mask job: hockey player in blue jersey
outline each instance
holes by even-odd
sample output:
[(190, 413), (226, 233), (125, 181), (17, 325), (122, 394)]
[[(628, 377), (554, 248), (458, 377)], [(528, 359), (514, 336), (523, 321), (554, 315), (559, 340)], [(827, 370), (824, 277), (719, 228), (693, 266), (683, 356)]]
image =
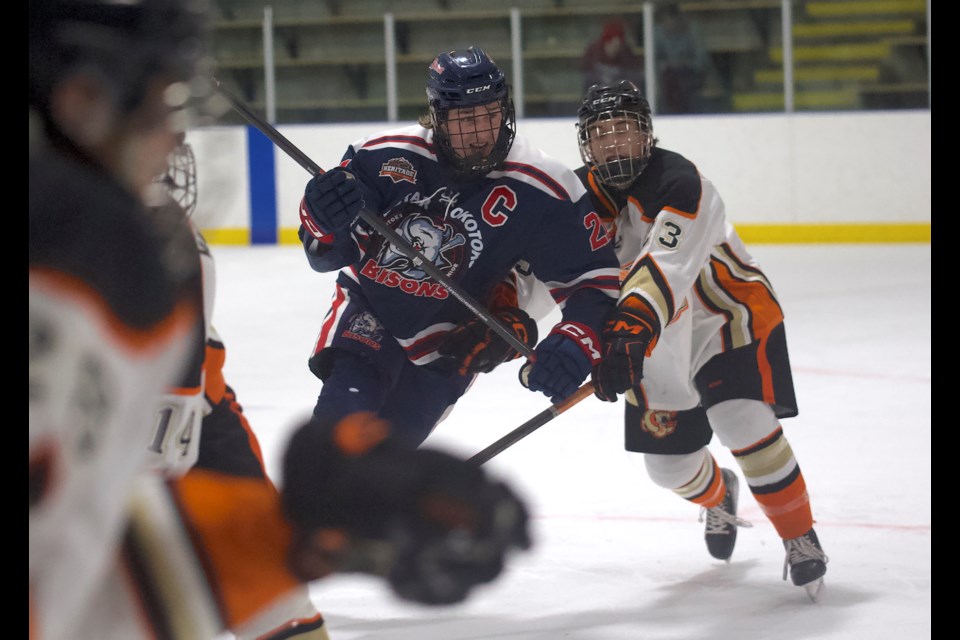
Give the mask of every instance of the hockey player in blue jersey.
[[(416, 125), (380, 132), (355, 142), (346, 150), (340, 166), (309, 180), (300, 207), (300, 234), (310, 266), (319, 273), (339, 270), (332, 306), (322, 322), (309, 367), (323, 382), (313, 414), (319, 418), (362, 410), (379, 412), (412, 447), (420, 445), (479, 374), (520, 354), (443, 287), (358, 218), (362, 208), (377, 215), (531, 348), (536, 345), (531, 365), (525, 370), (524, 385), (557, 401), (571, 395), (587, 377), (600, 356), (598, 334), (619, 292), (618, 265), (611, 242), (584, 188), (570, 168), (540, 152), (517, 133), (510, 88), (502, 71), (480, 48), (472, 47), (440, 54), (428, 67), (427, 93), (430, 109)], [(563, 316), (538, 345), (536, 323), (518, 307), (509, 283), (511, 268), (521, 262), (547, 285)]]

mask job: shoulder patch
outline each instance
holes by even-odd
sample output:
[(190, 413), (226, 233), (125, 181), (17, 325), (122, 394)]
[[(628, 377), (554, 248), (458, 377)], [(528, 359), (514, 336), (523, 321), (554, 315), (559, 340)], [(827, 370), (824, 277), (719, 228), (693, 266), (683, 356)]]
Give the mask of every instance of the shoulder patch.
[(386, 177), (391, 179), (394, 184), (398, 183), (402, 181), (406, 181), (415, 184), (416, 182), (417, 171), (408, 159), (401, 157), (392, 158), (381, 165), (379, 177)]

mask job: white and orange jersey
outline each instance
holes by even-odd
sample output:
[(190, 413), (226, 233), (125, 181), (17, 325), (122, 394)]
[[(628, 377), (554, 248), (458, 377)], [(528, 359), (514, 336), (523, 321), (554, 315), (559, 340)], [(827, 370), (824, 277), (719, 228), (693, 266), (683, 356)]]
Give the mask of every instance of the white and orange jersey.
[(117, 319), (103, 299), (82, 282), (63, 273), (30, 269), (30, 382), (29, 441), (31, 490), (29, 559), (32, 601), (47, 638), (73, 637), (70, 623), (88, 605), (86, 598), (100, 581), (124, 526), (130, 484), (143, 465), (143, 443), (148, 434), (154, 398), (180, 370), (188, 347), (193, 318), (186, 307), (147, 329), (134, 330)]
[(284, 559), (290, 536), (274, 486), (261, 480), (197, 471), (172, 481), (144, 470), (158, 396), (181, 379), (200, 341), (196, 249), (140, 208), (139, 202), (98, 170), (41, 150), (29, 157), (29, 629), (31, 640), (84, 640), (206, 637), (224, 628), (241, 629), (300, 584), (285, 568)]
[[(731, 316), (730, 348), (742, 345), (759, 337), (783, 319), (772, 287), (726, 217), (725, 206), (713, 183), (700, 174), (695, 165), (678, 153), (655, 147), (649, 163), (641, 175), (624, 191), (609, 189), (583, 166), (577, 172), (589, 191), (615, 241), (615, 249), (621, 265), (621, 303), (628, 298), (640, 305), (661, 328), (674, 321), (695, 296), (717, 312)], [(757, 324), (750, 326), (746, 311), (757, 304), (763, 318), (751, 318)]]
[[(191, 362), (177, 383), (170, 386), (159, 396), (153, 433), (147, 442), (148, 455), (147, 466), (173, 474), (182, 475), (196, 463), (199, 453), (202, 420), (223, 395), (223, 347), (211, 324), (215, 294), (215, 263), (200, 230), (173, 204), (168, 209), (156, 208), (155, 215), (181, 216), (184, 229), (192, 232), (200, 269), (200, 278), (196, 281), (194, 294), (198, 301), (202, 299), (202, 316), (198, 321), (198, 328), (202, 328), (202, 335), (196, 346)], [(208, 377), (216, 397), (212, 401), (206, 393)]]
[[(179, 634), (182, 629), (229, 626), (241, 640), (284, 638), (323, 640), (328, 638), (323, 619), (310, 600), (308, 591), (285, 572), (283, 558), (286, 542), (282, 534), (288, 530), (278, 509), (279, 495), (265, 474), (259, 445), (224, 378), (225, 348), (212, 323), (216, 290), (216, 264), (200, 229), (176, 207), (153, 213), (175, 216), (192, 235), (191, 244), (201, 275), (193, 280), (193, 299), (202, 306), (202, 317), (196, 324), (203, 340), (194, 342), (194, 355), (177, 385), (168, 388), (159, 396), (152, 435), (147, 442), (149, 468), (176, 481), (149, 491), (154, 498), (133, 513), (149, 516), (156, 525), (131, 527), (116, 566), (117, 575), (130, 573), (129, 566), (146, 564), (135, 557), (151, 540), (138, 541), (137, 534), (160, 528), (168, 533), (153, 554), (182, 568), (157, 584), (150, 572), (101, 594), (103, 608), (134, 612), (131, 607), (117, 605), (140, 600), (152, 603), (153, 616), (137, 618), (127, 615), (125, 638), (152, 637), (147, 632), (174, 626), (171, 637), (204, 637)], [(272, 531), (259, 533), (265, 544), (260, 548), (253, 539), (233, 540), (232, 528), (236, 525), (250, 532), (268, 525)], [(204, 425), (214, 430), (216, 446), (207, 445), (205, 462), (216, 469), (202, 468), (200, 456)], [(199, 533), (191, 543), (180, 521)], [(85, 621), (96, 629), (98, 616), (91, 613)], [(224, 517), (225, 527), (209, 517), (212, 513)], [(193, 575), (204, 565), (204, 580)], [(224, 427), (230, 428), (233, 437), (225, 438)], [(187, 491), (193, 486), (204, 486), (204, 491)]]
[(284, 559), (290, 536), (274, 487), (263, 481), (197, 469), (175, 480), (142, 470), (154, 400), (181, 371), (192, 343), (193, 308), (182, 306), (148, 329), (129, 328), (97, 293), (74, 277), (43, 268), (30, 269), (30, 601), (31, 637), (84, 639), (211, 638), (224, 628), (264, 627), (263, 619), (298, 620), (305, 632), (312, 623), (325, 636), (322, 619), (312, 607), (293, 609), (304, 602), (286, 597), (303, 587), (286, 569)]
[[(630, 306), (649, 318), (656, 333), (653, 347), (644, 362), (644, 380), (638, 391), (644, 395), (645, 404), (662, 409), (684, 410), (697, 405), (701, 400), (693, 382), (696, 372), (714, 355), (763, 340), (784, 318), (773, 287), (726, 217), (725, 206), (715, 186), (689, 160), (674, 152), (655, 147), (645, 171), (625, 190), (608, 189), (584, 166), (575, 171), (589, 192), (595, 209), (613, 240), (621, 271), (621, 288), (618, 303)], [(515, 269), (519, 277), (517, 287), (521, 306), (540, 322), (554, 310), (541, 284), (520, 265)], [(627, 395), (627, 402), (637, 402), (632, 389)]]
[(161, 228), (154, 225), (137, 200), (98, 169), (40, 149), (29, 158), (29, 465), (30, 476), (29, 543), (29, 579), (32, 638), (75, 638), (73, 627), (103, 582), (126, 524), (133, 480), (142, 469), (156, 395), (181, 375), (193, 341), (199, 309), (185, 291), (197, 268), (176, 252), (167, 255)]
[(99, 580), (65, 634), (53, 634), (48, 613), (35, 628), (38, 638), (69, 638), (73, 640), (210, 640), (228, 628), (241, 638), (295, 637), (313, 640), (328, 640), (323, 618), (302, 595), (306, 588), (286, 570), (285, 557), (291, 535), (272, 487), (262, 481), (203, 470), (193, 470), (178, 479), (158, 473), (140, 473), (130, 482), (129, 516)]

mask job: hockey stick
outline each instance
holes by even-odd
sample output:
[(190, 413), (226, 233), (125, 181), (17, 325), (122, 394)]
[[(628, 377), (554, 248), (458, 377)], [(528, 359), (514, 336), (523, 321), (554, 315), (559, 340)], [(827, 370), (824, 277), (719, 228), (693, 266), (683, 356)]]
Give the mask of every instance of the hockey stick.
[[(446, 289), (482, 321), (522, 355), (529, 359), (533, 359), (533, 350), (474, 300), (411, 244), (386, 224), (381, 217), (365, 208), (360, 211), (360, 217), (384, 237), (401, 253)], [(285, 137), (274, 127), (255, 114), (237, 97), (222, 87), (217, 78), (211, 78), (213, 86), (244, 119), (259, 130), (313, 176), (321, 175), (325, 171)]]
[(593, 383), (589, 381), (567, 398), (543, 411), (473, 456), (467, 460), (480, 466), (481, 465), (553, 419), (593, 393), (594, 389)]

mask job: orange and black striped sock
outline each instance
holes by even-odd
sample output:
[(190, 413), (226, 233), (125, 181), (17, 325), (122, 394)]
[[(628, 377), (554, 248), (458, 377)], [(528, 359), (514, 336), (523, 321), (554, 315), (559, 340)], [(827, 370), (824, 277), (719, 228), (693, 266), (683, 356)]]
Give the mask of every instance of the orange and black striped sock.
[(783, 434), (782, 427), (778, 427), (774, 432), (756, 443), (732, 452), (745, 476), (748, 485), (754, 497), (783, 540), (804, 535), (813, 525), (812, 513), (804, 479), (789, 443)]
[(704, 460), (696, 476), (689, 482), (684, 485), (673, 490), (679, 496), (702, 507), (711, 508), (720, 504), (726, 492), (726, 487), (721, 474), (721, 469), (713, 457), (708, 451), (704, 451)]

